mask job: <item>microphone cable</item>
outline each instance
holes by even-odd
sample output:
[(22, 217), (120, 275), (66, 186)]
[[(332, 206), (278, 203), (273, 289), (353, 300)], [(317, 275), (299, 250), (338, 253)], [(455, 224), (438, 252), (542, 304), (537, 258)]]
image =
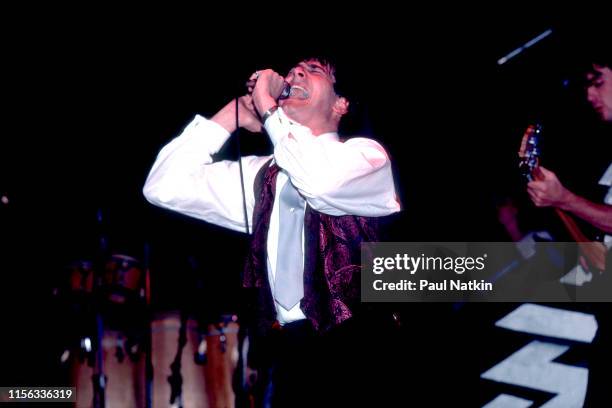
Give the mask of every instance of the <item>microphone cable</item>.
[(236, 147), (238, 155), (238, 161), (241, 187), (243, 203), (243, 207), (244, 217), (247, 235), (250, 231), (248, 217), (245, 191), (243, 170), (242, 163), (242, 157), (240, 143), (240, 137), (239, 114), (239, 96), (235, 100), (235, 113), (236, 135)]

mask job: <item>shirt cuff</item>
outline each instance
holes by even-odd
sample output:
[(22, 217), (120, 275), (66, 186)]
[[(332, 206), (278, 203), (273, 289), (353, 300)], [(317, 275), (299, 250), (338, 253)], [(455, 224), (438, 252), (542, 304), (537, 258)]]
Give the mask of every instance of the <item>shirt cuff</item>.
[(188, 126), (189, 133), (191, 134), (205, 145), (210, 154), (216, 154), (223, 146), (230, 136), (230, 133), (223, 127), (217, 123), (197, 114), (193, 121)]
[(281, 140), (283, 136), (289, 132), (289, 124), (287, 119), (281, 114), (283, 109), (279, 107), (273, 114), (268, 117), (264, 124), (266, 130), (274, 147)]

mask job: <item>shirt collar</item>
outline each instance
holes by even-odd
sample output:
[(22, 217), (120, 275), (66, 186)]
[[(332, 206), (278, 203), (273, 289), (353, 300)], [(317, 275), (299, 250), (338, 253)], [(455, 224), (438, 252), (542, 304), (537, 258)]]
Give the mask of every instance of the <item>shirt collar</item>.
[[(293, 127), (306, 128), (307, 127), (289, 118), (285, 113), (281, 107), (277, 110), (280, 116), (281, 122), (289, 123), (288, 124)], [(326, 132), (314, 137), (322, 140), (339, 141), (339, 136), (337, 132)]]

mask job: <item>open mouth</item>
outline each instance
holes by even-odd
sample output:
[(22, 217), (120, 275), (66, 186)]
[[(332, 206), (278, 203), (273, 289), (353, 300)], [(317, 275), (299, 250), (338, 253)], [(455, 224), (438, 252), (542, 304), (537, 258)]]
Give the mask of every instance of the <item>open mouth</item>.
[(298, 85), (294, 85), (290, 87), (289, 97), (299, 99), (308, 99), (310, 96), (309, 91), (304, 88)]

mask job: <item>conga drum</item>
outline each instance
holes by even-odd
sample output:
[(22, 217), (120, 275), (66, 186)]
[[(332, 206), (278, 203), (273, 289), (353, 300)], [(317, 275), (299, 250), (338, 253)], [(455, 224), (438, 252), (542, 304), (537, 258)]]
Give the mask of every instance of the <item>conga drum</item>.
[[(70, 378), (70, 385), (76, 387), (77, 407), (92, 407), (95, 391), (92, 378), (97, 372), (96, 367), (101, 365), (105, 378), (105, 399), (107, 407), (145, 407), (145, 374), (146, 360), (144, 350), (144, 341), (148, 331), (146, 309), (144, 302), (144, 275), (137, 259), (126, 255), (114, 254), (99, 266), (102, 271), (94, 270), (91, 262), (80, 261), (73, 263), (70, 269), (70, 297), (79, 300), (71, 303), (79, 304), (77, 318), (73, 323), (62, 359), (67, 365)], [(101, 344), (98, 344), (97, 331), (102, 329)], [(98, 316), (103, 324), (97, 328)]]
[(115, 304), (126, 304), (144, 299), (145, 293), (145, 276), (138, 259), (122, 254), (113, 254), (108, 260), (105, 265), (102, 281), (102, 291), (105, 295), (108, 301)]
[(95, 285), (95, 276), (93, 262), (89, 260), (82, 259), (72, 261), (63, 268), (63, 272), (55, 283), (53, 293), (56, 300), (63, 309), (63, 312), (69, 314), (71, 320), (82, 318), (88, 311), (91, 306), (92, 297)]
[(78, 260), (71, 263), (68, 268), (70, 272), (70, 292), (77, 296), (84, 296), (89, 295), (93, 292), (94, 278), (93, 262), (86, 260)]
[[(103, 370), (106, 378), (105, 395), (106, 407), (113, 408), (136, 408), (145, 406), (145, 358), (144, 353), (139, 352), (136, 345), (131, 345), (120, 331), (105, 330), (101, 345), (102, 349)], [(81, 408), (93, 407), (94, 388), (92, 379), (96, 371), (92, 364), (93, 358), (79, 358), (79, 353), (74, 353), (71, 357), (71, 386), (76, 387), (76, 407)], [(95, 348), (91, 351), (96, 353)]]
[[(190, 318), (185, 321), (183, 329), (185, 334), (184, 343), (180, 343), (181, 320), (178, 312), (169, 312), (157, 315), (152, 324), (152, 359), (154, 372), (153, 395), (153, 408), (170, 408), (172, 392), (180, 392), (183, 408), (215, 408), (234, 407), (234, 394), (232, 386), (233, 374), (238, 362), (238, 324), (234, 321), (211, 324), (202, 329), (195, 320)], [(180, 366), (175, 363), (180, 360)]]

